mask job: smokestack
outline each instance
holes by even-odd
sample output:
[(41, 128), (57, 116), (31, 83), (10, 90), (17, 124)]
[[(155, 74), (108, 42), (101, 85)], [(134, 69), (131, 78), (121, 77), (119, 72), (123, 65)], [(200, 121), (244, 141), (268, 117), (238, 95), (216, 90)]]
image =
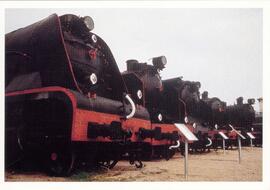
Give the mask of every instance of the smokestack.
[(134, 59), (131, 59), (126, 61), (127, 65), (127, 71), (136, 71), (140, 70), (140, 66), (138, 61)]
[(237, 101), (237, 105), (242, 105), (243, 103), (243, 97), (239, 97), (235, 100)]
[(255, 103), (255, 99), (251, 98), (247, 100), (247, 102), (249, 105), (253, 105)]
[(207, 100), (208, 98), (208, 92), (206, 91), (205, 90), (202, 94), (202, 100)]

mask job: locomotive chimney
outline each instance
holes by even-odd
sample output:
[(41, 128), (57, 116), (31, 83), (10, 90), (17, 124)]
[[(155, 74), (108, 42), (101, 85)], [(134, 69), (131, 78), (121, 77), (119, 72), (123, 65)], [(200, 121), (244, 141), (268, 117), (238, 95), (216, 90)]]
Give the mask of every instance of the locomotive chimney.
[(131, 59), (126, 61), (127, 65), (127, 71), (135, 71), (139, 70), (138, 66), (139, 68), (139, 62), (138, 61), (134, 59)]
[(237, 105), (242, 105), (243, 103), (243, 97), (239, 97), (235, 100), (237, 101)]
[(253, 105), (255, 103), (255, 99), (251, 98), (247, 100), (247, 102), (249, 105)]
[(207, 100), (208, 98), (208, 91), (204, 91), (202, 94), (202, 100)]

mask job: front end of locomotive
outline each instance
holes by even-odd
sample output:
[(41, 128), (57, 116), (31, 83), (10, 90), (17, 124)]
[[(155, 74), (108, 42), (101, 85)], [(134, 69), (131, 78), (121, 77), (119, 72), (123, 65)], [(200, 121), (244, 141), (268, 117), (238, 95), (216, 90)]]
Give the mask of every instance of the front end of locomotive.
[[(138, 167), (142, 166), (138, 156), (141, 144), (149, 143), (151, 139), (138, 140), (136, 134), (139, 130), (139, 126), (148, 129), (152, 128), (148, 111), (143, 107), (137, 108), (133, 101), (128, 94), (123, 80), (113, 56), (107, 44), (98, 36), (90, 31), (93, 29), (93, 20), (89, 17), (80, 17), (73, 15), (64, 15), (59, 17), (55, 14), (43, 20), (10, 33), (6, 35), (6, 80), (5, 88), (6, 94), (6, 135), (6, 166), (12, 165), (20, 157), (28, 155), (41, 155), (46, 161), (48, 168), (53, 175), (65, 175), (71, 172), (74, 165), (75, 159), (90, 160), (95, 163), (101, 164), (109, 168), (113, 167), (122, 156), (128, 154), (131, 163), (139, 161)], [(13, 145), (17, 149), (12, 149)]]

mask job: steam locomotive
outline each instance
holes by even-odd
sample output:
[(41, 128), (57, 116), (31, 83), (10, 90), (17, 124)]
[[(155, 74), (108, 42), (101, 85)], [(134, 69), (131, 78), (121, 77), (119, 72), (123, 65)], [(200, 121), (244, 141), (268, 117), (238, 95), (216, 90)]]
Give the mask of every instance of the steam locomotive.
[[(80, 17), (69, 14), (61, 16), (53, 15), (31, 25), (6, 34), (5, 61), (5, 163), (7, 168), (16, 162), (23, 156), (40, 157), (50, 173), (57, 176), (70, 174), (77, 160), (99, 164), (110, 168), (114, 167), (119, 160), (124, 158), (137, 167), (142, 167), (142, 159), (162, 158), (169, 159), (173, 156), (183, 137), (176, 127), (174, 123), (185, 123), (189, 129), (199, 136), (199, 141), (194, 147), (200, 145), (203, 149), (214, 137), (210, 135), (217, 132), (213, 129), (215, 125), (223, 126), (230, 122), (240, 128), (244, 128), (252, 123), (254, 110), (246, 104), (229, 107), (223, 102), (217, 98), (210, 99), (204, 94), (200, 100), (200, 82), (194, 81), (185, 81), (181, 77), (164, 80), (161, 79), (160, 73), (165, 67), (167, 61), (165, 56), (151, 58), (152, 64), (141, 63), (134, 59), (127, 61), (127, 70), (121, 73), (109, 47), (98, 35), (93, 33), (94, 23), (90, 17)], [(243, 113), (243, 117), (235, 114), (239, 112)], [(239, 125), (239, 120), (245, 122)], [(245, 120), (247, 114), (250, 119)]]
[(218, 97), (208, 98), (208, 92), (204, 92), (202, 95), (202, 100), (207, 104), (210, 111), (208, 115), (208, 121), (210, 121), (209, 126), (208, 134), (212, 140), (215, 148), (218, 146), (222, 147), (222, 139), (218, 132), (223, 132), (230, 139), (227, 143), (227, 148), (233, 145), (237, 146), (237, 140), (238, 134), (237, 136), (236, 130), (242, 134), (246, 139), (242, 140), (244, 145), (248, 145), (249, 141), (247, 140), (251, 137), (248, 137), (247, 132), (252, 132), (252, 127), (255, 120), (255, 111), (252, 105), (255, 103), (255, 99), (247, 99), (247, 103), (243, 103), (243, 96), (236, 99), (237, 104), (227, 106), (225, 102), (221, 101)]
[[(174, 144), (179, 139), (179, 135), (174, 125), (155, 122), (155, 108), (148, 109), (156, 103), (150, 99), (152, 91), (158, 90), (155, 85), (145, 84), (135, 73), (120, 73), (115, 60), (107, 44), (98, 36), (90, 31), (93, 29), (93, 20), (89, 17), (78, 17), (74, 15), (64, 15), (59, 17), (54, 14), (46, 19), (10, 33), (6, 34), (6, 68), (5, 89), (6, 93), (5, 104), (6, 121), (5, 125), (6, 147), (6, 166), (10, 165), (15, 162), (22, 154), (41, 155), (51, 173), (55, 175), (64, 175), (70, 173), (73, 167), (76, 157), (85, 160), (91, 160), (112, 168), (123, 155), (128, 155), (131, 164), (135, 163), (137, 167), (141, 167), (141, 154), (145, 152), (151, 155), (154, 153), (151, 145), (155, 146), (155, 154), (169, 158), (174, 153), (167, 148)], [(161, 85), (161, 80), (153, 69), (146, 75), (156, 79), (157, 84)], [(164, 64), (164, 57), (153, 59), (156, 64)]]

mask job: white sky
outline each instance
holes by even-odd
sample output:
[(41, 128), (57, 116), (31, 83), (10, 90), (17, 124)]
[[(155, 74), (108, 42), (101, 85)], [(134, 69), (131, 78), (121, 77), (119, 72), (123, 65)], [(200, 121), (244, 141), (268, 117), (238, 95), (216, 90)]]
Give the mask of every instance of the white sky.
[(181, 76), (186, 80), (200, 81), (202, 86), (201, 91), (207, 90), (210, 97), (216, 96), (229, 104), (233, 104), (238, 96), (243, 96), (245, 101), (249, 98), (255, 98), (262, 97), (262, 9), (220, 9), (216, 8), (210, 9), (146, 9), (103, 9), (6, 9), (6, 33), (40, 20), (55, 12), (60, 15), (69, 13), (84, 16), (88, 15), (94, 19), (95, 25), (93, 32), (97, 34), (104, 39), (111, 49), (121, 71), (124, 71), (126, 67), (125, 62), (128, 59), (136, 59), (140, 61), (146, 61), (150, 58), (161, 55), (165, 55), (168, 62), (165, 69), (161, 73), (163, 79)]

